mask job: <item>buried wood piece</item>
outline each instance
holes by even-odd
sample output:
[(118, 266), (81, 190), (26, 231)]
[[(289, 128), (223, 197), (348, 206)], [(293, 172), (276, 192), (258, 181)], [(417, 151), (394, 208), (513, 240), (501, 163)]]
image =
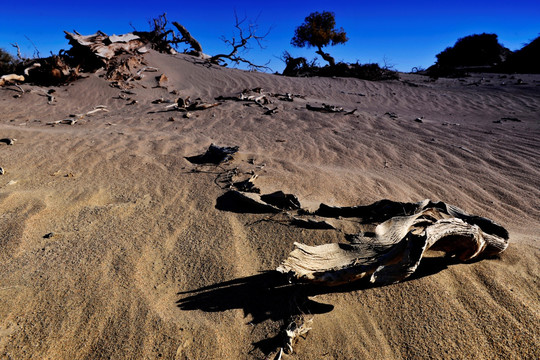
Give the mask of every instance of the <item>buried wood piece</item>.
[(192, 163), (199, 164), (219, 164), (231, 160), (236, 152), (238, 152), (239, 148), (238, 146), (230, 147), (223, 147), (213, 144), (212, 143), (204, 154), (188, 157), (185, 158)]
[(299, 217), (295, 217), (293, 216), (290, 221), (291, 225), (293, 225), (301, 228), (310, 229), (336, 229), (333, 225), (328, 222), (324, 220), (306, 219), (301, 218)]
[(103, 111), (104, 112), (109, 112), (105, 105), (98, 105), (93, 107), (95, 108), (85, 113), (79, 114), (75, 114), (74, 117), (76, 117), (80, 119), (84, 117), (85, 116), (95, 114), (95, 113)]
[(318, 107), (319, 106), (314, 106), (307, 104), (306, 105), (306, 109), (313, 111), (316, 111), (326, 113), (343, 113), (346, 115), (350, 115), (355, 113), (357, 109), (354, 109), (350, 111), (346, 111), (341, 107), (333, 105), (322, 104), (322, 106)]
[(284, 345), (284, 349), (285, 353), (289, 354), (293, 354), (293, 346), (295, 345), (299, 338), (304, 336), (312, 329), (311, 326), (313, 322), (313, 317), (306, 320), (304, 316), (296, 316), (289, 324), (285, 330), (284, 335), (285, 344)]
[[(436, 203), (427, 200), (417, 203), (397, 203), (386, 200), (374, 204), (370, 206), (346, 208), (343, 213), (350, 216), (353, 212), (363, 221), (370, 219), (375, 222), (381, 219), (386, 219), (376, 226), (374, 236), (368, 238), (358, 235), (353, 244), (327, 244), (316, 246), (294, 243), (295, 248), (276, 270), (288, 275), (291, 279), (334, 286), (366, 278), (372, 283), (385, 284), (398, 282), (410, 276), (417, 268), (426, 250), (430, 249), (444, 251), (451, 257), (461, 261), (468, 261), (473, 259), (495, 255), (505, 250), (508, 245), (508, 232), (501, 226), (486, 218), (470, 215), (458, 208), (441, 202)], [(337, 211), (331, 211), (332, 216)]]
[(238, 190), (244, 192), (260, 193), (260, 189), (255, 186), (254, 182), (258, 177), (258, 175), (254, 174), (249, 178), (245, 180), (232, 183), (232, 186)]
[(229, 211), (237, 212), (264, 213), (273, 213), (275, 214), (281, 212), (282, 210), (261, 200), (260, 194), (250, 193), (233, 190), (230, 190), (217, 199), (216, 208)]
[(259, 87), (251, 89), (246, 89), (242, 90), (240, 94), (236, 96), (220, 96), (215, 99), (218, 100), (224, 100), (241, 101), (245, 101), (252, 102), (262, 107), (265, 105), (270, 104), (271, 102), (268, 97), (272, 95), (270, 94), (267, 95), (263, 93), (263, 89)]
[(13, 145), (16, 140), (17, 142), (17, 139), (13, 138), (2, 138), (0, 139), (0, 143), (2, 142), (7, 144), (8, 145)]
[(59, 120), (51, 122), (47, 122), (46, 125), (50, 125), (55, 126), (53, 125), (63, 124), (74, 125), (79, 120), (75, 119), (66, 119), (62, 120)]
[(282, 191), (277, 191), (271, 194), (267, 194), (260, 196), (261, 200), (269, 204), (281, 209), (287, 210), (291, 210), (300, 209), (301, 205), (298, 199), (295, 195), (291, 194), (286, 194)]
[(274, 360), (281, 360), (282, 358), (283, 352), (283, 348), (280, 348), (275, 357), (274, 356)]
[(158, 83), (157, 87), (166, 88), (166, 83), (168, 83), (168, 77), (164, 74), (161, 75), (156, 77), (156, 79)]
[(175, 103), (170, 105), (166, 106), (166, 111), (172, 110), (185, 111), (193, 111), (204, 110), (221, 105), (221, 102), (213, 103), (206, 103), (198, 101), (191, 101), (189, 96), (185, 98), (181, 98), (176, 99)]

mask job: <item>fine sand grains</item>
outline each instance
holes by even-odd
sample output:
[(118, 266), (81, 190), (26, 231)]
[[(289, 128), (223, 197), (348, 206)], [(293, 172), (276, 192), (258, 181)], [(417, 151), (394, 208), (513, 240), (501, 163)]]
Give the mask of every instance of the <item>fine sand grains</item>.
[[(211, 143), (239, 147), (239, 153), (227, 166), (258, 174), (256, 185), (264, 194), (280, 190), (298, 195), (303, 205), (316, 208), (320, 202), (342, 206), (366, 204), (383, 199), (412, 203), (427, 198), (444, 201), (470, 213), (493, 219), (510, 231), (510, 246), (499, 258), (464, 264), (442, 264), (436, 253), (421, 265), (421, 275), (403, 283), (374, 288), (318, 289), (313, 300), (326, 305), (314, 318), (311, 331), (294, 346), (295, 353), (282, 356), (288, 359), (423, 359), (531, 359), (540, 357), (539, 244), (540, 220), (540, 77), (523, 75), (524, 84), (518, 85), (493, 73), (481, 75), (491, 81), (468, 87), (478, 78), (428, 80), (416, 75), (402, 75), (402, 81), (377, 82), (336, 78), (294, 78), (198, 65), (189, 57), (148, 53), (145, 61), (169, 78), (165, 88), (155, 88), (153, 75), (136, 82), (128, 95), (94, 74), (66, 86), (55, 87), (55, 103), (49, 105), (42, 89), (29, 85), (18, 99), (10, 88), (0, 88), (0, 138), (16, 138), (14, 145), (0, 144), (0, 222), (0, 359), (56, 358), (159, 358), (172, 359), (263, 358), (275, 350), (276, 337), (286, 321), (288, 290), (275, 286), (275, 278), (262, 272), (274, 270), (293, 248), (294, 241), (312, 245), (347, 241), (341, 233), (287, 226), (264, 215), (216, 209), (216, 201), (225, 191), (215, 181), (222, 167), (190, 164), (185, 158), (203, 153)], [(169, 103), (153, 103), (156, 99), (173, 100), (180, 97), (212, 104), (217, 96), (230, 97), (261, 86), (266, 93), (302, 95), (291, 102), (272, 97), (274, 112), (267, 116), (259, 105), (227, 100), (217, 107), (193, 112), (187, 119), (178, 111), (164, 111)], [(305, 108), (324, 104), (357, 110), (352, 114), (315, 112)], [(88, 112), (101, 105), (109, 109), (83, 117), (74, 124), (45, 124)], [(200, 292), (199, 301), (179, 308), (177, 302)], [(521, 121), (498, 121), (506, 117)]]

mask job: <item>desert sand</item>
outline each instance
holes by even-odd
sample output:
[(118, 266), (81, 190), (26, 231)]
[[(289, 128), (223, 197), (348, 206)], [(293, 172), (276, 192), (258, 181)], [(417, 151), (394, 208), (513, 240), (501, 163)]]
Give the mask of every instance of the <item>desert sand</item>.
[[(202, 65), (190, 56), (146, 53), (145, 62), (159, 70), (134, 83), (128, 94), (112, 86), (99, 71), (65, 86), (44, 87), (22, 84), (25, 94), (12, 85), (0, 88), (0, 138), (16, 138), (14, 145), (0, 144), (0, 224), (0, 359), (263, 359), (277, 355), (280, 330), (284, 325), (294, 289), (275, 270), (293, 249), (293, 241), (311, 245), (347, 241), (342, 232), (300, 228), (277, 221), (269, 214), (232, 211), (215, 206), (225, 191), (219, 178), (235, 167), (240, 177), (257, 174), (256, 185), (264, 194), (279, 190), (297, 195), (302, 205), (314, 209), (321, 203), (343, 206), (366, 205), (382, 199), (413, 203), (426, 198), (443, 201), (503, 225), (510, 233), (510, 247), (498, 257), (467, 263), (448, 263), (437, 252), (424, 259), (417, 274), (403, 283), (374, 287), (361, 282), (347, 287), (315, 287), (307, 290), (314, 302), (312, 329), (284, 359), (540, 359), (540, 117), (540, 76), (481, 74), (466, 78), (431, 81), (419, 75), (401, 74), (399, 80), (375, 82), (346, 78), (294, 78)], [(225, 100), (219, 106), (189, 113), (167, 111), (168, 101), (181, 96), (213, 104), (216, 97), (235, 97), (243, 90), (261, 87), (265, 93), (300, 95), (291, 102), (272, 97), (272, 115), (254, 103)], [(211, 143), (240, 148), (233, 160), (221, 165), (192, 164), (185, 158), (203, 153)], [(322, 104), (337, 105), (355, 113), (320, 113), (305, 108)], [(48, 124), (101, 107), (108, 109), (79, 117), (75, 124)], [(158, 88), (155, 77), (163, 74), (168, 78)], [(45, 93), (55, 90), (51, 104)]]

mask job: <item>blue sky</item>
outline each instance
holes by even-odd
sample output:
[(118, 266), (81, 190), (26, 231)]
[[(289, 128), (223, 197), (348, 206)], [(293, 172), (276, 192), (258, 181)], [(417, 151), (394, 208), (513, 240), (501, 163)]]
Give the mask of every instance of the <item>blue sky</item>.
[(165, 12), (169, 21), (177, 21), (184, 25), (202, 45), (204, 52), (211, 55), (227, 50), (220, 38), (233, 36), (234, 10), (241, 17), (247, 16), (248, 20), (257, 21), (260, 35), (271, 29), (262, 50), (255, 47), (244, 56), (257, 63), (263, 64), (270, 61), (269, 66), (275, 71), (281, 71), (285, 65), (278, 59), (286, 49), (294, 56), (317, 57), (313, 49), (298, 49), (289, 45), (295, 30), (312, 11), (331, 11), (335, 13), (337, 26), (344, 28), (350, 38), (347, 44), (325, 48), (338, 60), (365, 63), (369, 62), (386, 63), (401, 71), (410, 71), (412, 67), (427, 67), (435, 63), (435, 55), (455, 43), (458, 38), (477, 33), (496, 33), (499, 37), (499, 42), (514, 51), (540, 34), (540, 0), (442, 1), (332, 1), (218, 1), (212, 0), (134, 1), (38, 1), (34, 0), (16, 1), (1, 0), (0, 47), (14, 53), (15, 49), (9, 44), (17, 42), (25, 56), (33, 56), (35, 52), (34, 43), (42, 57), (69, 47), (62, 30), (76, 30), (83, 34), (90, 34), (100, 30), (108, 34), (119, 34), (132, 31), (131, 23), (137, 30), (149, 30), (148, 21)]

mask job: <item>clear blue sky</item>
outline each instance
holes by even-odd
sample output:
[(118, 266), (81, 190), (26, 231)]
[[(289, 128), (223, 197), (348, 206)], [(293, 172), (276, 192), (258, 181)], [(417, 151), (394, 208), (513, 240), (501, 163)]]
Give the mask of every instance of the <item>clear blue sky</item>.
[(119, 34), (132, 31), (131, 23), (138, 30), (149, 30), (148, 20), (166, 12), (169, 21), (177, 21), (184, 25), (202, 45), (204, 52), (211, 55), (227, 50), (220, 37), (233, 35), (234, 11), (241, 17), (246, 16), (252, 20), (256, 19), (261, 34), (272, 28), (265, 42), (266, 49), (253, 48), (245, 56), (257, 63), (263, 64), (270, 60), (269, 66), (276, 71), (281, 71), (285, 64), (278, 59), (285, 49), (295, 56), (316, 57), (313, 49), (296, 49), (289, 44), (295, 30), (312, 11), (334, 11), (337, 25), (344, 28), (350, 40), (344, 45), (326, 48), (337, 60), (386, 63), (401, 71), (410, 71), (412, 67), (427, 67), (435, 63), (435, 55), (455, 43), (458, 38), (477, 33), (496, 33), (499, 37), (499, 42), (514, 51), (540, 34), (540, 0), (424, 1), (373, 1), (336, 1), (288, 1), (178, 0), (162, 1), (156, 0), (138, 1), (54, 1), (32, 0), (16, 1), (1, 0), (0, 47), (13, 53), (15, 49), (9, 44), (17, 42), (25, 56), (32, 56), (35, 52), (33, 42), (43, 57), (69, 47), (62, 30), (76, 30), (83, 34), (90, 34), (100, 30), (108, 34)]

